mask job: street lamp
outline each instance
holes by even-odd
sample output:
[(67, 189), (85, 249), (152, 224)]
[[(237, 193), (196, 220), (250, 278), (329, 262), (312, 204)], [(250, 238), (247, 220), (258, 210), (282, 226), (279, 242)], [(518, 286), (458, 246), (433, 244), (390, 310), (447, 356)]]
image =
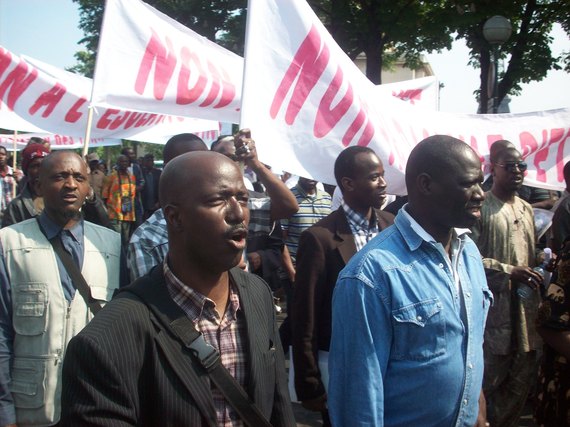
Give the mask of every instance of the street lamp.
[(499, 46), (504, 43), (510, 38), (512, 31), (512, 27), (510, 21), (506, 18), (499, 15), (495, 15), (486, 21), (483, 27), (483, 35), (486, 41), (491, 44), (493, 49), (494, 65), (493, 99), (493, 113), (496, 114), (498, 109), (498, 70)]

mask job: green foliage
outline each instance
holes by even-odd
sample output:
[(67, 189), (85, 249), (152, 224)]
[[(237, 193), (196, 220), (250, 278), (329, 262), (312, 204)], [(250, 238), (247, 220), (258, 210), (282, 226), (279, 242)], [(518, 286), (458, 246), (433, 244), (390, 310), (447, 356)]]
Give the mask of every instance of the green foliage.
[(566, 0), (479, 0), (467, 2), (451, 2), (457, 11), (452, 30), (457, 32), (457, 38), (464, 38), (470, 50), (471, 58), (470, 64), (481, 69), (481, 85), (477, 91), (480, 101), (482, 112), (486, 111), (488, 96), (486, 91), (489, 67), (492, 60), (491, 47), (483, 37), (482, 28), (488, 18), (495, 15), (503, 15), (511, 21), (513, 32), (509, 40), (498, 48), (499, 58), (508, 61), (504, 70), (499, 69), (499, 80), (498, 94), (499, 102), (507, 95), (515, 95), (521, 92), (521, 84), (544, 79), (550, 69), (561, 69), (565, 66), (567, 71), (570, 71), (570, 59), (568, 55), (554, 56), (550, 48), (552, 40), (549, 34), (554, 23), (560, 23), (566, 32), (570, 34), (570, 3)]
[[(489, 47), (482, 35), (482, 26), (489, 17), (499, 14), (509, 18), (513, 25), (513, 35), (499, 50), (500, 58), (509, 58), (508, 67), (500, 73), (499, 100), (508, 94), (516, 94), (521, 88), (522, 83), (543, 79), (550, 69), (564, 69), (570, 73), (570, 50), (557, 57), (551, 54), (549, 33), (554, 23), (560, 23), (566, 32), (570, 34), (570, 2), (565, 0), (365, 0), (307, 0), (340, 46), (353, 59), (363, 51), (367, 58), (366, 74), (371, 81), (381, 84), (381, 70), (394, 64), (397, 59), (403, 58), (406, 66), (414, 69), (421, 65), (420, 54), (450, 48), (453, 37), (465, 39), (471, 52), (471, 65), (481, 68), (481, 85), (477, 91), (481, 96), (481, 103), (486, 105), (487, 95), (486, 90), (489, 66), (491, 57)], [(247, 0), (146, 0), (149, 4), (200, 34), (243, 56)], [(87, 50), (76, 53), (78, 63), (73, 70), (92, 77), (104, 5), (103, 0), (72, 0), (80, 6), (80, 28), (86, 33), (81, 42)]]

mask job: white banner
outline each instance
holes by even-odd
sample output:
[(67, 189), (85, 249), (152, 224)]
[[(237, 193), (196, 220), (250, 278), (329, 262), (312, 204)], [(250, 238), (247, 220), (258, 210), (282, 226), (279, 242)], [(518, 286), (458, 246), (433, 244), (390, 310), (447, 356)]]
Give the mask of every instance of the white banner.
[(376, 86), (377, 93), (383, 96), (390, 95), (407, 102), (417, 107), (427, 108), (433, 110), (437, 110), (439, 101), (439, 85), (436, 76), (429, 76), (412, 80), (398, 82), (379, 85)]
[[(16, 149), (21, 150), (25, 148), (30, 138), (37, 137), (49, 142), (52, 150), (63, 149), (82, 149), (84, 138), (80, 137), (72, 137), (65, 135), (56, 135), (47, 133), (29, 133), (27, 134), (20, 134), (16, 135)], [(89, 147), (93, 148), (105, 146), (110, 146), (121, 145), (122, 141), (117, 139), (90, 138)], [(6, 134), (0, 134), (0, 145), (4, 146), (11, 151), (13, 150), (14, 135)]]
[(570, 110), (566, 109), (524, 114), (480, 115), (450, 114), (416, 108), (408, 103), (399, 102), (392, 97), (379, 95), (375, 87), (358, 69), (334, 41), (305, 0), (250, 0), (248, 8), (244, 88), (242, 103), (242, 127), (250, 127), (262, 160), (280, 169), (328, 183), (334, 183), (333, 164), (342, 149), (350, 145), (371, 146), (383, 161), (390, 194), (405, 194), (404, 171), (408, 155), (415, 144), (429, 135), (444, 134), (454, 136), (468, 143), (483, 157), (488, 156), (490, 144), (499, 139), (509, 139), (520, 149), (530, 166), (525, 183), (551, 189), (564, 189), (562, 170), (564, 163), (570, 159)]
[[(75, 140), (84, 137), (87, 122), (88, 98), (92, 85), (92, 80), (57, 68), (34, 59), (18, 57), (0, 46), (0, 128), (14, 130), (65, 135)], [(192, 132), (219, 131), (219, 123), (214, 121), (179, 117), (114, 109), (96, 108), (94, 114), (91, 137), (97, 140), (104, 139), (128, 139), (145, 142), (163, 143), (174, 134)]]
[(106, 4), (94, 80), (93, 104), (111, 108), (118, 108), (238, 123), (243, 69), (243, 59), (183, 26), (174, 20), (139, 0), (108, 0)]

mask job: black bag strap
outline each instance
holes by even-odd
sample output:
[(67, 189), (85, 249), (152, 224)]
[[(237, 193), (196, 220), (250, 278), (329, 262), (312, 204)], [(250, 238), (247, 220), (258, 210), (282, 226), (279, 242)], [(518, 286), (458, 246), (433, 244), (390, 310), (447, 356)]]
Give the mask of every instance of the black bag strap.
[(187, 345), (192, 355), (194, 362), (203, 368), (211, 380), (238, 414), (244, 423), (251, 427), (272, 427), (264, 416), (242, 387), (222, 364), (219, 352), (212, 346), (206, 342), (202, 334), (196, 330), (195, 326), (189, 318), (184, 315), (169, 323), (153, 302), (153, 294), (157, 289), (149, 281), (142, 286), (130, 287), (125, 290), (138, 296), (155, 315), (157, 319), (170, 330), (174, 332), (182, 342), (191, 343)]
[[(102, 307), (101, 303), (93, 298), (91, 294), (91, 290), (78, 267), (69, 253), (64, 248), (58, 234), (49, 241), (57, 255), (58, 255), (71, 279), (73, 286), (79, 293), (84, 300), (86, 304), (94, 315), (103, 308)], [(37, 219), (38, 224), (45, 236), (45, 232), (39, 221), (39, 218)]]

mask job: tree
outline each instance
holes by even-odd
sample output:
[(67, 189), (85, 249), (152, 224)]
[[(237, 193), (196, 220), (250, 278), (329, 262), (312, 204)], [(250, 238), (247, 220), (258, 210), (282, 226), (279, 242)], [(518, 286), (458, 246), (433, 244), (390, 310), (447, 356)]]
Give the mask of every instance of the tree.
[(541, 80), (546, 77), (548, 71), (552, 69), (562, 69), (564, 65), (566, 70), (570, 72), (570, 58), (568, 52), (560, 56), (553, 56), (550, 46), (552, 40), (549, 34), (554, 23), (560, 23), (566, 32), (570, 34), (570, 3), (566, 0), (547, 1), (543, 0), (477, 0), (479, 1), (449, 2), (457, 11), (452, 29), (457, 31), (457, 38), (464, 38), (471, 52), (471, 64), (480, 67), (481, 72), (480, 87), (476, 92), (479, 98), (480, 112), (487, 113), (490, 95), (487, 88), (491, 87), (489, 80), (489, 70), (492, 59), (491, 47), (483, 37), (482, 28), (487, 19), (495, 15), (502, 15), (509, 19), (513, 27), (513, 32), (509, 40), (498, 48), (500, 58), (504, 60), (508, 57), (508, 64), (503, 71), (499, 70), (498, 103), (502, 101), (506, 95), (517, 95), (521, 89), (521, 84)]
[(452, 40), (451, 34), (447, 29), (450, 13), (445, 1), (389, 0), (309, 0), (310, 4), (323, 22), (333, 37), (350, 58), (355, 59), (362, 51), (366, 56), (366, 75), (373, 83), (381, 84), (381, 70), (390, 66), (396, 59), (403, 58), (406, 66), (413, 69), (418, 68), (421, 63), (420, 55), (424, 52), (439, 51), (444, 48), (450, 48)]
[[(227, 48), (239, 54), (243, 54), (245, 26), (245, 12), (247, 0), (218, 0), (212, 1), (190, 0), (146, 0), (144, 1), (197, 33), (223, 45)], [(85, 51), (76, 52), (75, 57), (79, 63), (69, 70), (91, 77), (93, 76), (95, 61), (104, 9), (104, 0), (72, 0), (79, 4), (80, 18), (79, 28), (83, 30), (85, 37), (79, 42), (87, 47)], [(241, 38), (234, 33), (241, 31)]]

